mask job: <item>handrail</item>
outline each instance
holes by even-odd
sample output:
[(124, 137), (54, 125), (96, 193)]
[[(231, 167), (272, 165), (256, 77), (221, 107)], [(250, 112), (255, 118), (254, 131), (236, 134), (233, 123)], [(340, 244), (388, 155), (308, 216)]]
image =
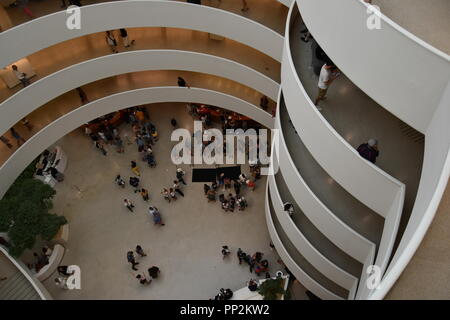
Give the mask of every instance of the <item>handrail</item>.
[(34, 275), (31, 272), (24, 264), (24, 263), (16, 259), (9, 255), (8, 250), (2, 245), (0, 245), (0, 250), (15, 266), (31, 284), (34, 289), (39, 295), (42, 300), (52, 300), (52, 298), (50, 294), (40, 281), (36, 279)]

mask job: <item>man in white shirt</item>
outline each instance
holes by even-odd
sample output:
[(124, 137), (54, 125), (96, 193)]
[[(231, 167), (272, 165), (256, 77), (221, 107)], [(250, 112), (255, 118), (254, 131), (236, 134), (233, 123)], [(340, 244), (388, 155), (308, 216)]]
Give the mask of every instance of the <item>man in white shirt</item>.
[[(325, 100), (326, 98), (327, 91), (332, 81), (336, 79), (337, 75), (333, 75), (332, 70), (334, 65), (329, 62), (327, 62), (322, 66), (321, 71), (319, 76), (318, 87), (318, 94), (315, 100), (314, 104), (317, 106), (318, 102), (322, 100)], [(319, 111), (320, 110), (322, 109), (318, 107)]]
[(27, 78), (25, 73), (19, 71), (18, 67), (16, 65), (12, 65), (12, 69), (14, 73), (18, 80), (22, 83), (23, 87), (25, 87), (30, 84), (30, 82), (28, 78)]

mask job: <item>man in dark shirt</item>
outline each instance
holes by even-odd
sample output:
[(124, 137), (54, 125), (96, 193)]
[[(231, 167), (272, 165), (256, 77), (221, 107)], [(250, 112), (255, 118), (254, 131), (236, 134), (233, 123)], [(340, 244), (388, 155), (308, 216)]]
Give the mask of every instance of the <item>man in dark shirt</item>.
[(373, 163), (375, 163), (377, 158), (379, 154), (379, 152), (376, 139), (368, 139), (370, 140), (366, 143), (362, 144), (357, 148), (358, 153), (364, 158), (369, 161)]

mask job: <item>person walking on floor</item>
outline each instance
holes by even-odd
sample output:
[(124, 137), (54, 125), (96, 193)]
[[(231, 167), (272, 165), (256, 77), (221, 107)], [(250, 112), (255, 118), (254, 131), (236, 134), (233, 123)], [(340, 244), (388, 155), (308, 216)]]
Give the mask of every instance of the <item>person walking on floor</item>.
[(177, 180), (185, 185), (187, 185), (185, 181), (184, 182), (184, 177), (185, 173), (181, 168), (177, 168), (176, 172), (176, 176)]
[(208, 193), (211, 188), (210, 188), (208, 184), (204, 184), (203, 188), (204, 192), (204, 194), (206, 197)]
[(225, 259), (231, 252), (228, 246), (227, 245), (223, 245), (225, 246), (222, 246), (222, 250), (221, 251), (223, 259)]
[(139, 270), (136, 267), (139, 263), (135, 261), (135, 257), (133, 251), (128, 251), (127, 254), (127, 261), (132, 264), (132, 269), (136, 271)]
[(318, 83), (318, 93), (314, 103), (319, 111), (323, 109), (317, 106), (318, 104), (321, 100), (325, 100), (326, 98), (327, 91), (332, 82), (337, 78), (337, 75), (333, 75), (332, 70), (334, 66), (331, 62), (326, 62), (322, 67), (320, 73)]
[(85, 92), (81, 87), (77, 87), (76, 90), (80, 98), (81, 102), (82, 105), (88, 103), (89, 101), (87, 96)]
[(136, 279), (138, 279), (140, 284), (143, 285), (149, 285), (152, 281), (152, 279), (147, 279), (145, 275), (146, 274), (138, 274), (137, 276), (136, 274)]
[(133, 173), (137, 176), (140, 176), (140, 172), (136, 162), (134, 161), (135, 160), (131, 161), (131, 169)]
[(176, 201), (177, 199), (175, 192), (173, 188), (169, 188), (169, 194), (172, 200)]
[(141, 256), (142, 257), (144, 257), (148, 255), (145, 253), (140, 245), (137, 245), (135, 250), (137, 254)]
[(153, 206), (150, 206), (149, 209), (149, 214), (152, 215), (153, 221), (155, 225), (158, 224), (162, 226), (166, 225), (163, 223), (161, 215), (157, 208)]
[(246, 255), (241, 248), (238, 248), (237, 255), (239, 263), (240, 264), (242, 264), (242, 262), (244, 258)]
[(147, 190), (143, 188), (141, 188), (140, 193), (144, 201), (148, 202), (149, 198), (149, 195), (148, 190)]
[(133, 203), (132, 204), (131, 200), (127, 199), (124, 199), (124, 206), (131, 212), (133, 212), (133, 208), (135, 207)]
[(379, 155), (378, 145), (378, 141), (377, 140), (372, 138), (373, 139), (369, 139), (367, 143), (364, 143), (360, 145), (357, 149), (357, 150), (361, 157), (375, 164), (376, 160), (376, 159)]
[(98, 140), (94, 141), (94, 146), (101, 151), (104, 156), (108, 155), (107, 154), (107, 152), (104, 147), (103, 142), (99, 141), (101, 140)]
[(33, 125), (31, 125), (29, 119), (26, 117), (24, 117), (21, 121), (21, 123), (29, 130), (27, 131), (32, 131), (33, 127)]
[(1, 141), (10, 149), (14, 148), (13, 147), (9, 140), (10, 139), (5, 138), (7, 137), (1, 136), (0, 137), (0, 141)]
[(132, 45), (134, 45), (135, 41), (136, 40), (129, 40), (127, 30), (125, 28), (121, 28), (120, 30), (119, 28), (120, 36), (121, 36), (124, 47), (128, 48)]
[(21, 72), (16, 65), (12, 65), (12, 68), (13, 72), (18, 80), (22, 83), (23, 87), (30, 85), (30, 80), (26, 77), (26, 73)]
[(190, 88), (190, 87), (182, 77), (178, 77), (177, 83), (179, 87), (185, 87)]
[(117, 46), (117, 42), (114, 36), (111, 32), (112, 31), (106, 31), (106, 41), (110, 48), (113, 53), (118, 53)]
[(173, 183), (174, 183), (173, 186), (174, 191), (176, 192), (183, 197), (184, 197), (184, 193), (181, 191), (181, 187), (179, 182), (178, 180), (174, 180)]
[(163, 194), (164, 199), (168, 201), (170, 204), (171, 200), (171, 199), (169, 191), (165, 188), (163, 188), (163, 190), (161, 192), (162, 196)]
[(25, 139), (21, 137), (21, 135), (13, 128), (11, 128), (10, 131), (11, 134), (16, 141), (19, 148), (19, 145), (20, 147), (22, 143), (25, 143)]

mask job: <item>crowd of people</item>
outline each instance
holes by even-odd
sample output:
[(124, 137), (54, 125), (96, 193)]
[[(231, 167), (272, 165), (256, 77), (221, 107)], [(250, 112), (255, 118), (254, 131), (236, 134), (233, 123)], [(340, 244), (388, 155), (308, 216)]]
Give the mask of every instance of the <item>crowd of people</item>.
[[(269, 270), (269, 263), (267, 259), (263, 259), (264, 254), (261, 252), (256, 252), (252, 255), (245, 253), (240, 247), (236, 252), (237, 259), (239, 265), (246, 264), (249, 268), (250, 273), (254, 273), (258, 276), (264, 275), (266, 279), (271, 277)], [(225, 289), (221, 288), (218, 293), (214, 298), (209, 300), (228, 300), (233, 296), (233, 292), (229, 289)], [(228, 245), (224, 245), (221, 249), (222, 260), (229, 259), (232, 253)], [(251, 279), (246, 283), (250, 291), (256, 291), (258, 288), (257, 280)]]

